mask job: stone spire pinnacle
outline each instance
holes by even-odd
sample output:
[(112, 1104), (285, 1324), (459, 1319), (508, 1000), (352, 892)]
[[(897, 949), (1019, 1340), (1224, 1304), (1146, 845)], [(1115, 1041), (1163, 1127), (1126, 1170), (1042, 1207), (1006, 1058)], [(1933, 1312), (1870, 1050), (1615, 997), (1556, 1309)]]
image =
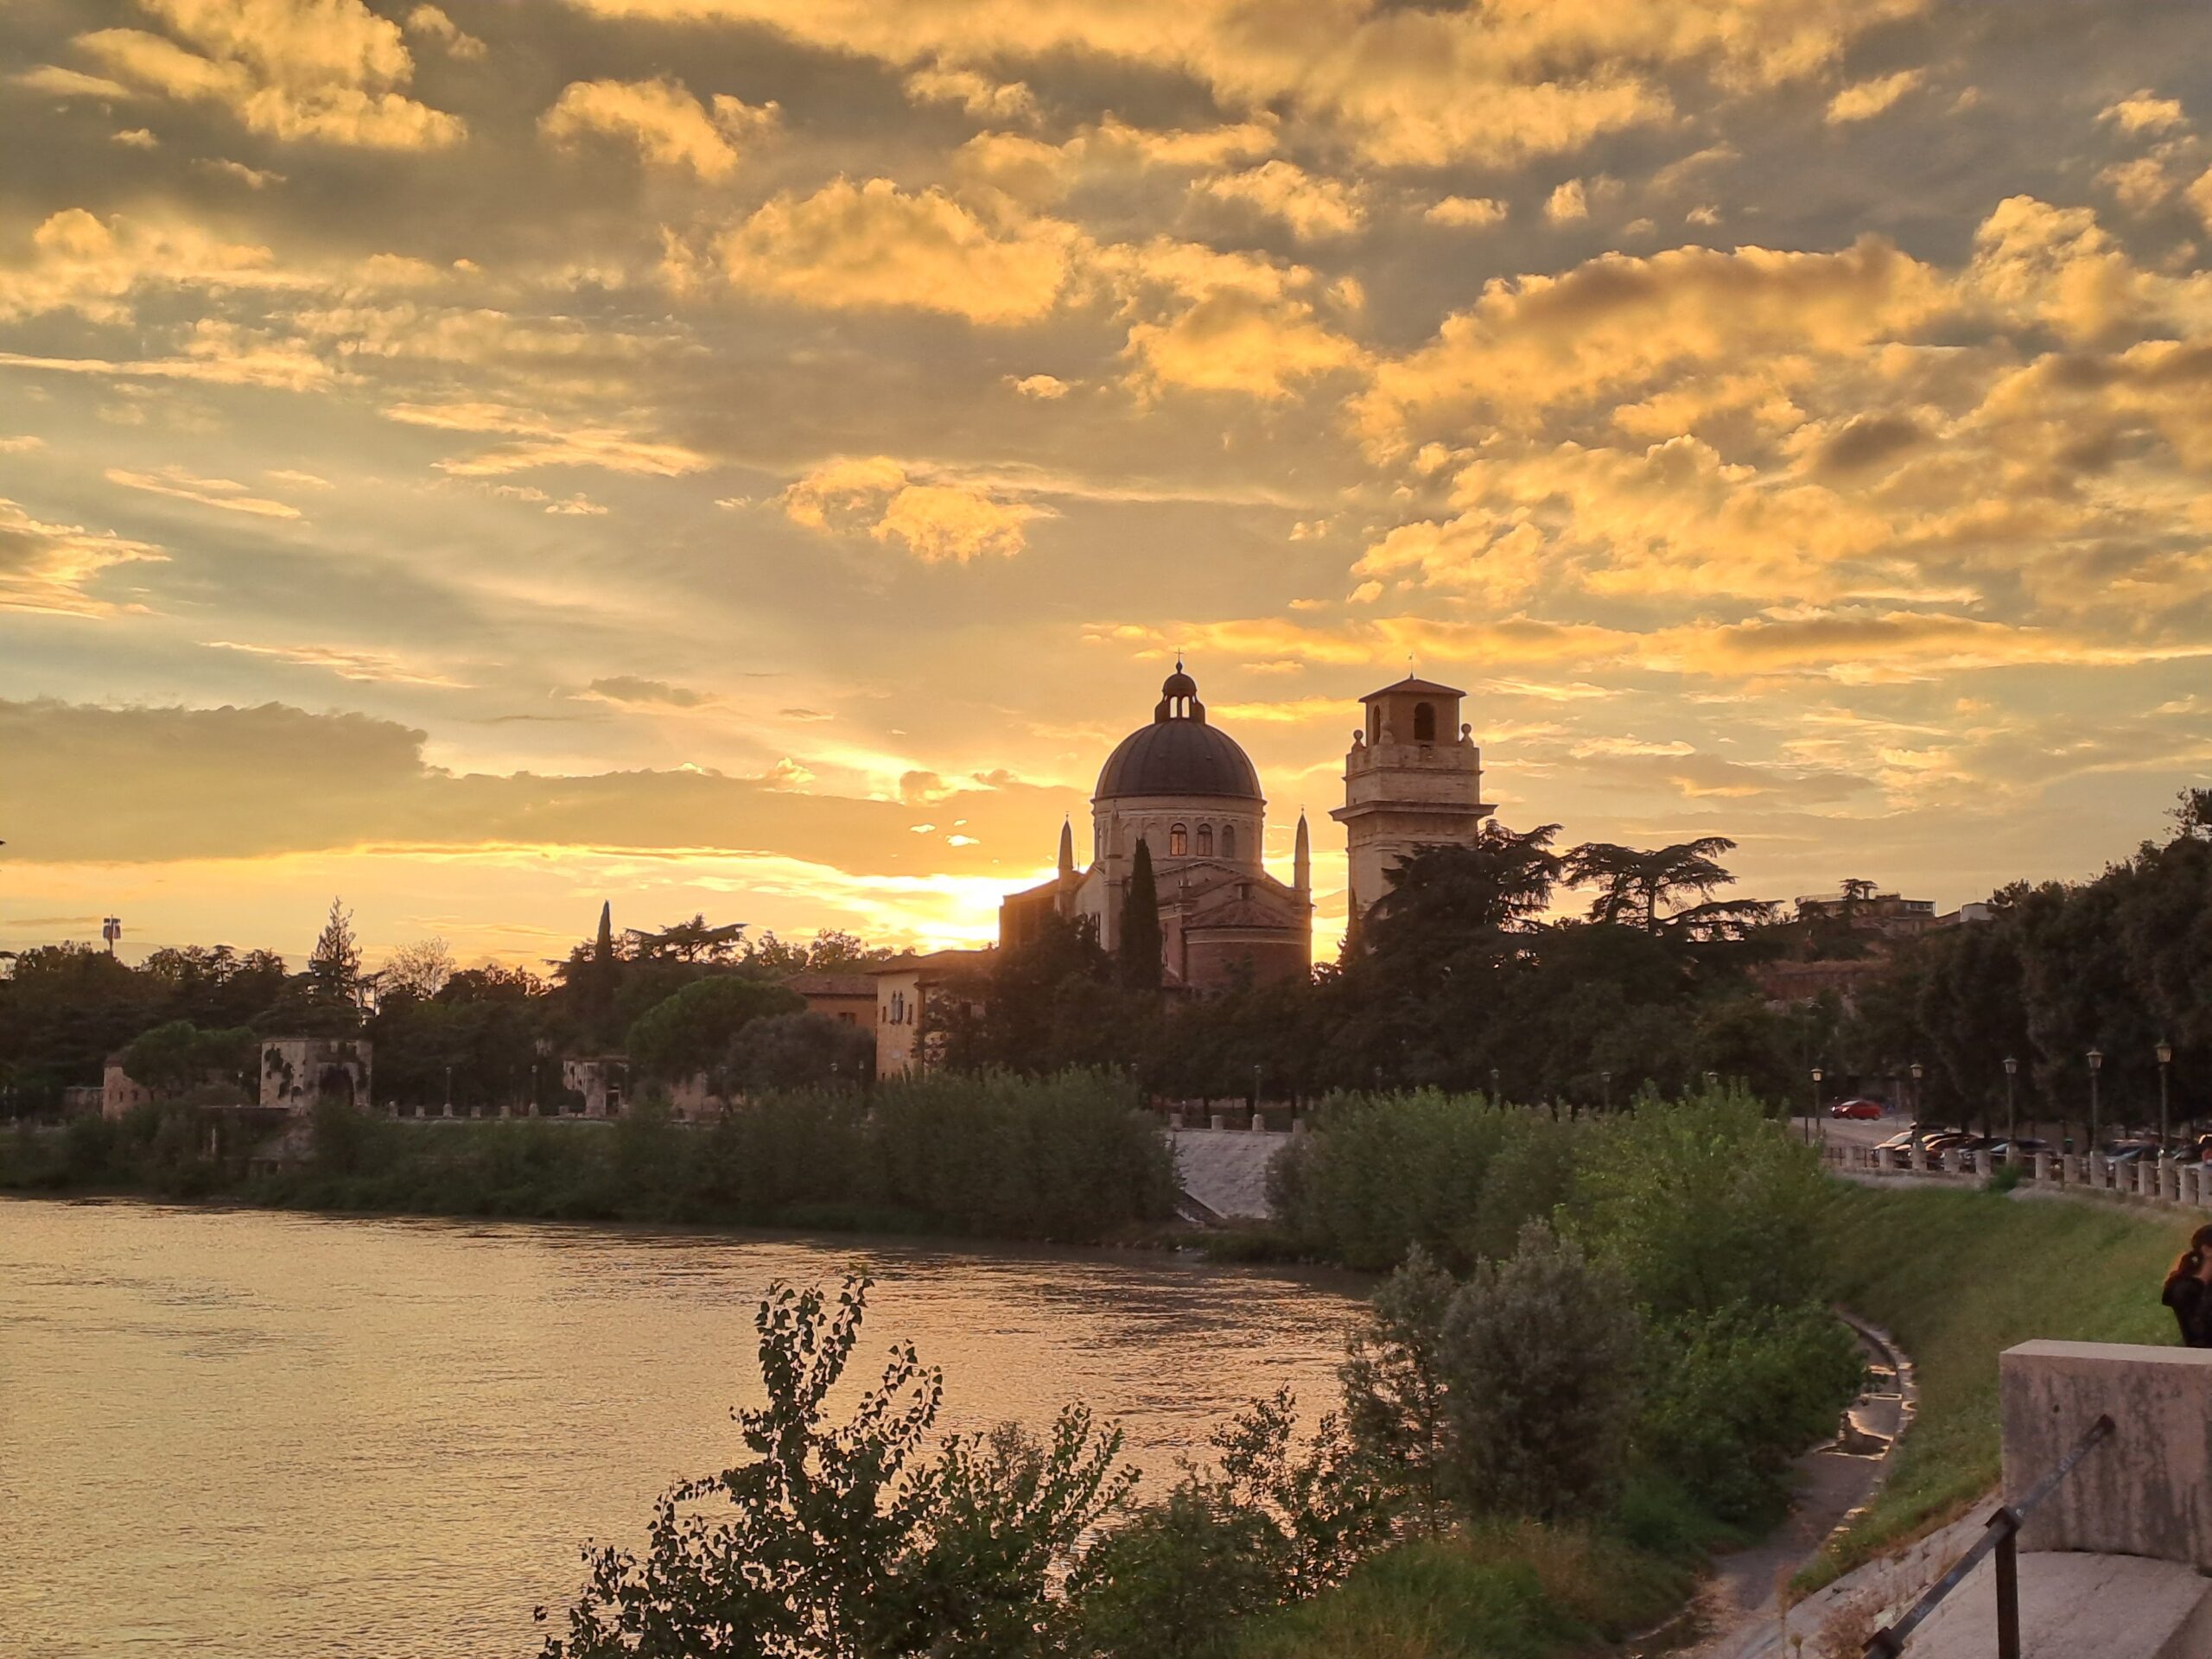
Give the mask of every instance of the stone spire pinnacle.
[(1301, 807), (1295, 834), (1294, 861), (1294, 888), (1300, 896), (1310, 899), (1312, 888), (1311, 872), (1310, 836), (1306, 814)]
[(1064, 878), (1072, 874), (1075, 868), (1071, 823), (1070, 819), (1065, 817), (1059, 842), (1058, 858), (1058, 872)]

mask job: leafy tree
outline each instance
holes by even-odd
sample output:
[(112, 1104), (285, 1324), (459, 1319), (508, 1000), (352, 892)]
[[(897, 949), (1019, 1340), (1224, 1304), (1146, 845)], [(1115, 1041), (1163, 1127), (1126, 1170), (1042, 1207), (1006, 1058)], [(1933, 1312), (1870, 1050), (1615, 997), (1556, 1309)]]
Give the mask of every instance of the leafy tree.
[(378, 976), (379, 995), (404, 994), (425, 1001), (437, 996), (454, 974), (458, 966), (444, 938), (434, 937), (394, 949)]
[(1109, 1659), (1141, 1654), (1150, 1659), (1206, 1659), (1234, 1651), (1241, 1619), (1332, 1589), (1389, 1535), (1392, 1501), (1331, 1415), (1322, 1418), (1307, 1448), (1294, 1452), (1295, 1401), (1286, 1389), (1242, 1411), (1212, 1437), (1216, 1466), (1188, 1469), (1164, 1502), (1142, 1510), (1084, 1556), (1068, 1588), (1079, 1610), (1072, 1652)]
[(329, 914), (311, 954), (308, 971), (313, 1000), (327, 1007), (358, 1012), (365, 986), (359, 946), (353, 928), (352, 913), (343, 906), (341, 899), (334, 898)]
[(1740, 1302), (1765, 1306), (1793, 1306), (1820, 1300), (1828, 1278), (1809, 1242), (1818, 1237), (1828, 1191), (1816, 1152), (1775, 1132), (1756, 1101), (1738, 1090), (1717, 1090), (1670, 1103), (1646, 1099), (1634, 1114), (1595, 1127), (1591, 1148), (1578, 1167), (1572, 1230), (1592, 1255), (1619, 1273), (1637, 1301), (1657, 1316), (1713, 1313)]
[(820, 1089), (839, 1083), (864, 1086), (874, 1076), (875, 1044), (872, 1030), (817, 1012), (804, 1010), (756, 1017), (733, 1036), (723, 1066), (734, 1087), (749, 1096), (780, 1090)]
[(1158, 913), (1158, 894), (1148, 842), (1140, 835), (1134, 855), (1129, 884), (1125, 893), (1122, 915), (1119, 958), (1123, 987), (1139, 993), (1158, 991), (1162, 982), (1164, 944)]
[(1541, 1222), (1530, 1221), (1510, 1260), (1478, 1262), (1471, 1278), (1453, 1294), (1442, 1325), (1437, 1364), (1446, 1383), (1451, 1449), (1446, 1474), (1452, 1489), (1474, 1512), (1548, 1520), (1601, 1512), (1617, 1488), (1638, 1403), (1637, 1325), (1619, 1285)]
[(772, 1659), (883, 1659), (909, 1655), (945, 1659), (1016, 1659), (1050, 1652), (1069, 1612), (1058, 1590), (1097, 1522), (1125, 1503), (1136, 1474), (1115, 1467), (1122, 1437), (1096, 1430), (1084, 1408), (1065, 1408), (1044, 1446), (1008, 1427), (988, 1435), (949, 1435), (934, 1458), (923, 1459), (942, 1402), (942, 1374), (921, 1364), (911, 1344), (895, 1344), (880, 1380), (842, 1425), (826, 1421), (824, 1405), (846, 1370), (862, 1325), (869, 1281), (848, 1277), (831, 1311), (823, 1291), (772, 1285), (755, 1316), (766, 1404), (735, 1414), (750, 1459), (722, 1473), (683, 1481), (659, 1500), (643, 1556), (613, 1546), (585, 1549), (588, 1580), (567, 1617), (567, 1635), (548, 1637), (543, 1659), (623, 1659), (713, 1654)]
[(1416, 1246), (1371, 1298), (1370, 1322), (1353, 1334), (1341, 1372), (1348, 1430), (1353, 1444), (1389, 1485), (1408, 1494), (1416, 1522), (1431, 1534), (1441, 1529), (1452, 1453), (1444, 1355), (1444, 1328), (1458, 1286), (1451, 1274)]
[(1719, 855), (1733, 850), (1737, 842), (1725, 836), (1707, 836), (1648, 851), (1603, 842), (1581, 844), (1566, 855), (1562, 873), (1570, 885), (1599, 887), (1589, 909), (1591, 920), (1611, 924), (1632, 923), (1656, 935), (1669, 922), (1710, 921), (1731, 915), (1754, 918), (1770, 907), (1743, 901), (1715, 907), (1706, 904), (1671, 915), (1662, 915), (1661, 907), (1693, 894), (1702, 902), (1735, 878), (1716, 861)]
[(696, 981), (654, 1007), (630, 1027), (625, 1047), (633, 1065), (646, 1075), (669, 1083), (720, 1070), (730, 1052), (732, 1042), (751, 1021), (769, 1015), (804, 1011), (803, 998), (782, 987), (732, 975)]
[(823, 930), (808, 944), (782, 940), (772, 930), (747, 943), (744, 959), (747, 969), (766, 976), (788, 977), (803, 972), (830, 973), (858, 971), (891, 959), (895, 953), (887, 947), (872, 947), (848, 931)]
[(702, 913), (656, 931), (633, 931), (634, 956), (644, 960), (670, 959), (687, 963), (724, 963), (732, 961), (738, 952), (747, 924), (741, 923), (718, 925), (707, 924)]
[(1462, 944), (1523, 930), (1547, 908), (1561, 861), (1548, 849), (1560, 828), (1549, 823), (1516, 833), (1491, 820), (1471, 845), (1429, 847), (1400, 864), (1391, 890), (1372, 907), (1367, 937), (1370, 949), (1379, 956), (1448, 960)]

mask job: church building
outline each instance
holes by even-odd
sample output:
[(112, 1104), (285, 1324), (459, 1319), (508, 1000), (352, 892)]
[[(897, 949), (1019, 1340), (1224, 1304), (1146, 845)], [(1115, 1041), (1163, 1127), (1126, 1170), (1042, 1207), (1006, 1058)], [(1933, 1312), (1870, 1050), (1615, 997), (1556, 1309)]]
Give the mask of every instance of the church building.
[(1104, 761), (1092, 801), (1091, 859), (1077, 868), (1072, 826), (1063, 826), (1058, 874), (1052, 881), (1005, 899), (1001, 911), (1001, 943), (1013, 946), (1033, 936), (1046, 915), (1090, 919), (1108, 951), (1119, 950), (1122, 914), (1139, 841), (1150, 850), (1164, 947), (1163, 983), (1194, 991), (1225, 989), (1248, 974), (1255, 982), (1304, 976), (1311, 962), (1312, 912), (1309, 835), (1301, 815), (1295, 845), (1293, 882), (1287, 886), (1266, 872), (1262, 863), (1266, 804), (1254, 764), (1233, 738), (1209, 721), (1195, 683), (1179, 664), (1164, 684), (1151, 721), (1126, 736)]
[[(1035, 936), (1048, 916), (1090, 920), (1104, 949), (1117, 952), (1136, 845), (1142, 840), (1151, 854), (1164, 949), (1163, 983), (1195, 993), (1306, 975), (1312, 961), (1313, 883), (1308, 824), (1300, 815), (1289, 885), (1268, 874), (1262, 863), (1266, 804), (1254, 763), (1231, 736), (1210, 721), (1195, 683), (1179, 659), (1148, 722), (1130, 734), (1107, 757), (1092, 798), (1091, 858), (1078, 868), (1072, 825), (1063, 825), (1057, 874), (1049, 881), (1006, 898), (1001, 906), (1000, 944), (1014, 947)], [(1347, 827), (1351, 928), (1387, 891), (1401, 859), (1423, 845), (1470, 843), (1494, 808), (1481, 802), (1480, 753), (1459, 717), (1462, 691), (1410, 677), (1363, 698), (1366, 717), (1345, 762), (1345, 804), (1331, 815)]]

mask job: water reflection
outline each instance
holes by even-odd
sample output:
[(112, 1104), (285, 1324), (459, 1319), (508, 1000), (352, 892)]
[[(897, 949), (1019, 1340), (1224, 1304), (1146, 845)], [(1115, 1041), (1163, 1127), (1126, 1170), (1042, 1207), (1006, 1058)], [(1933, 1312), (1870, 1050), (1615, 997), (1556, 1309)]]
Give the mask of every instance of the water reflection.
[(1128, 1429), (1129, 1456), (1156, 1485), (1240, 1402), (1287, 1383), (1316, 1407), (1326, 1399), (1358, 1284), (1338, 1276), (1285, 1277), (1177, 1258), (391, 1219), (347, 1219), (107, 1204), (0, 1201), (0, 1547), (12, 1569), (0, 1583), (0, 1654), (42, 1659), (124, 1653), (444, 1659), (531, 1652), (531, 1606), (571, 1592), (582, 1537), (639, 1537), (653, 1496), (677, 1474), (721, 1466), (738, 1449), (728, 1408), (756, 1398), (751, 1314), (770, 1279), (817, 1280), (862, 1262), (879, 1280), (856, 1368), (873, 1374), (893, 1337), (910, 1338), (946, 1374), (946, 1428), (977, 1428), (1011, 1416), (1041, 1429), (1063, 1402), (1082, 1399)]

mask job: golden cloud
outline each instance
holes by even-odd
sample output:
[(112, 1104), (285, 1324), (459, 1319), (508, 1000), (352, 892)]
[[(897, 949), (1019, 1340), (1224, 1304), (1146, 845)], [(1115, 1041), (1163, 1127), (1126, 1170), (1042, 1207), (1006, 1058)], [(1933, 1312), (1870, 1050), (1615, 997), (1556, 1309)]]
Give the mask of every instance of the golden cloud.
[(108, 481), (122, 486), (163, 495), (219, 510), (252, 516), (284, 519), (300, 518), (300, 511), (286, 503), (247, 493), (247, 486), (229, 480), (195, 478), (174, 465), (152, 474), (109, 467), (103, 474)]
[(539, 131), (555, 143), (573, 144), (588, 134), (610, 137), (631, 145), (645, 162), (689, 169), (705, 181), (726, 179), (740, 163), (741, 145), (774, 128), (780, 115), (776, 104), (752, 107), (728, 95), (715, 95), (711, 111), (677, 80), (658, 79), (632, 82), (606, 79), (570, 83), (539, 121)]
[(435, 404), (397, 403), (381, 410), (386, 418), (406, 424), (453, 432), (511, 435), (512, 441), (470, 455), (445, 458), (435, 463), (440, 470), (458, 477), (496, 477), (544, 467), (588, 467), (638, 476), (672, 477), (704, 469), (714, 464), (709, 458), (677, 443), (640, 436), (616, 427), (588, 423), (565, 423), (527, 410), (486, 401)]
[(791, 483), (779, 499), (787, 518), (803, 526), (827, 531), (860, 525), (877, 543), (899, 542), (921, 562), (965, 563), (982, 556), (1013, 556), (1024, 550), (1028, 524), (1054, 515), (1052, 509), (1026, 502), (999, 499), (978, 483), (963, 480), (916, 478), (905, 465), (887, 456), (834, 459)]
[(1942, 277), (1881, 238), (1868, 236), (1840, 253), (1802, 253), (1744, 246), (1730, 253), (1689, 246), (1646, 257), (1606, 254), (1559, 275), (1493, 281), (1475, 306), (1447, 319), (1431, 345), (1377, 366), (1370, 390), (1354, 405), (1359, 429), (1371, 446), (1388, 452), (1402, 447), (1416, 429), (1452, 429), (1481, 413), (1527, 415), (1679, 372), (1688, 365), (1742, 361), (1777, 353), (1853, 354), (1874, 340), (1900, 338), (1939, 315), (1948, 297)]
[(405, 96), (414, 68), (400, 27), (356, 0), (140, 0), (177, 38), (129, 29), (100, 29), (78, 36), (75, 44), (118, 79), (172, 99), (220, 104), (251, 130), (277, 138), (390, 149), (434, 149), (458, 143), (467, 130), (461, 120)]
[(1778, 86), (1827, 69), (1859, 35), (1924, 10), (1926, 0), (1707, 0), (1693, 5), (1625, 7), (1576, 0), (1444, 10), (1396, 7), (1375, 0), (1336, 0), (1257, 14), (1236, 0), (1140, 0), (1111, 9), (1067, 0), (1004, 6), (988, 0), (947, 0), (925, 7), (883, 8), (867, 0), (828, 0), (800, 9), (772, 0), (571, 0), (596, 15), (753, 23), (829, 50), (861, 54), (904, 68), (976, 69), (1080, 52), (1197, 76), (1227, 108), (1260, 111), (1281, 105), (1338, 135), (1382, 165), (1498, 164), (1573, 149), (1601, 134), (1672, 116), (1667, 76), (1700, 70), (1729, 90)]
[(40, 521), (16, 502), (0, 497), (0, 609), (85, 618), (109, 617), (123, 607), (90, 591), (105, 571), (126, 563), (166, 562), (168, 555), (154, 545), (73, 525)]
[(1365, 225), (1364, 188), (1310, 174), (1289, 162), (1275, 158), (1246, 171), (1209, 179), (1200, 187), (1205, 193), (1218, 200), (1240, 204), (1285, 223), (1301, 241), (1347, 236)]
[(1028, 219), (996, 228), (938, 188), (910, 194), (881, 177), (856, 185), (842, 177), (809, 197), (779, 195), (719, 240), (719, 249), (728, 279), (739, 288), (811, 308), (916, 309), (957, 315), (978, 324), (1005, 326), (1034, 321), (1051, 312), (1069, 277), (1071, 253), (1080, 238), (1073, 227), (1051, 219)]
[(1911, 69), (1851, 85), (1839, 91), (1829, 101), (1825, 118), (1829, 125), (1846, 124), (1872, 118), (1885, 112), (1924, 82), (1924, 71)]

